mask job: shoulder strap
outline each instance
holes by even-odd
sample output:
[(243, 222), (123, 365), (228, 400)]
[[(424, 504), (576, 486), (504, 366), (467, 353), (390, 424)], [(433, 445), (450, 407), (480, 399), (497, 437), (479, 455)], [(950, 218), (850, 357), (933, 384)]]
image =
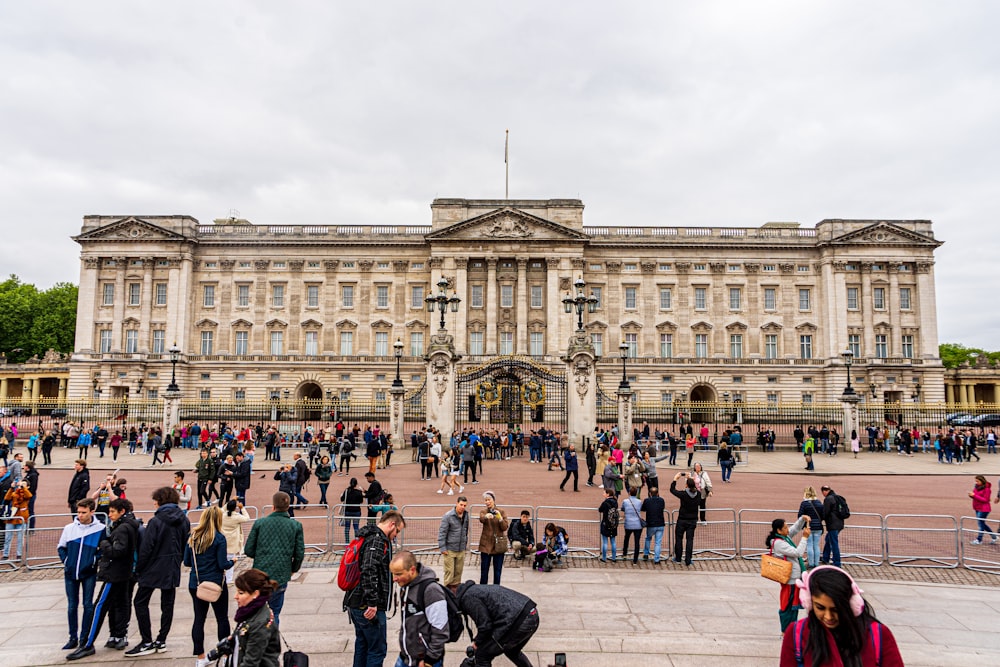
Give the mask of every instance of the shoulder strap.
[(881, 624), (877, 621), (872, 621), (870, 628), (870, 633), (874, 650), (875, 651), (876, 667), (880, 667), (882, 654), (881, 631)]
[(801, 619), (794, 622), (793, 634), (794, 640), (795, 656), (797, 667), (804, 667), (803, 652), (803, 636), (806, 619)]

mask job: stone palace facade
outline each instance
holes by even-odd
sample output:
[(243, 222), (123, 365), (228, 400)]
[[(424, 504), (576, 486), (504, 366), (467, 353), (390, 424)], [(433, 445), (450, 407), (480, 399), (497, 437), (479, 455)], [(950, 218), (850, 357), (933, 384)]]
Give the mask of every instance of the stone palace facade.
[(930, 220), (823, 220), (812, 228), (793, 223), (769, 223), (759, 227), (597, 227), (584, 225), (581, 200), (489, 200), (437, 199), (432, 203), (430, 225), (261, 225), (228, 218), (207, 225), (187, 216), (86, 216), (76, 240), (82, 248), (76, 339), (67, 388), (69, 398), (89, 398), (98, 387), (106, 399), (136, 392), (141, 379), (144, 398), (161, 398), (170, 378), (169, 348), (175, 343), (182, 351), (176, 377), (186, 399), (209, 401), (263, 401), (281, 395), (321, 401), (324, 396), (384, 399), (395, 376), (394, 343), (402, 341), (401, 375), (408, 392), (422, 385), (429, 371), (425, 358), (441, 317), (424, 303), (446, 279), (448, 297), (459, 297), (458, 311), (445, 313), (445, 326), (453, 337), (459, 372), (505, 356), (519, 357), (557, 373), (566, 373), (565, 355), (577, 326), (577, 313), (567, 314), (562, 300), (585, 281), (584, 295), (597, 298), (596, 310), (583, 314), (583, 326), (598, 358), (595, 374), (600, 391), (613, 396), (622, 374), (619, 343), (627, 344), (626, 373), (637, 401), (825, 402), (838, 400), (847, 379), (841, 351), (853, 350), (852, 376), (861, 393), (883, 400), (944, 401), (944, 373), (938, 355), (934, 262), (935, 240)]

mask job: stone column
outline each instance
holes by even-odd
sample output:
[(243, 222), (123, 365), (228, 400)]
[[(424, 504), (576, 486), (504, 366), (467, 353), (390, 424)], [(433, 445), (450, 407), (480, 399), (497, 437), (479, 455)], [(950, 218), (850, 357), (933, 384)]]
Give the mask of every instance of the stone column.
[(530, 297), (526, 274), (527, 257), (517, 257), (517, 282), (515, 296), (517, 318), (516, 341), (515, 352), (520, 355), (528, 355), (527, 341), (528, 303)]
[(945, 384), (945, 391), (946, 396), (945, 400), (948, 405), (956, 403), (954, 389), (955, 389), (954, 385), (950, 384)]
[(121, 323), (124, 318), (125, 306), (127, 299), (125, 277), (127, 267), (128, 259), (124, 257), (115, 257), (116, 266), (115, 291), (114, 297), (112, 335), (112, 343), (111, 350), (114, 352), (120, 352), (124, 350), (123, 339), (124, 335)]
[[(64, 377), (59, 380), (58, 391), (58, 399), (60, 403), (66, 399), (67, 387), (67, 381)], [(0, 389), (0, 397), (2, 397), (3, 393)]]
[(592, 434), (596, 421), (596, 399), (597, 395), (596, 356), (588, 334), (580, 332), (570, 338), (567, 354), (563, 359), (566, 364), (566, 374), (568, 387), (567, 400), (568, 435), (571, 443), (579, 445), (582, 451), (584, 437)]
[(165, 391), (163, 395), (163, 421), (161, 426), (165, 434), (169, 432), (173, 427), (179, 423), (179, 412), (181, 396), (181, 392)]
[(0, 400), (3, 400), (7, 398), (8, 386), (8, 380), (5, 376), (4, 378), (0, 379)]
[(618, 416), (619, 440), (622, 450), (627, 452), (631, 446), (633, 441), (632, 424), (632, 400), (633, 392), (631, 388), (619, 386), (617, 393), (618, 399)]
[(452, 336), (444, 332), (440, 332), (431, 336), (428, 354), (424, 357), (427, 361), (427, 421), (440, 430), (443, 443), (448, 443), (455, 427), (456, 391), (456, 363), (460, 357), (456, 354)]
[[(100, 263), (100, 259), (96, 257), (85, 257), (82, 261), (80, 288), (78, 292), (77, 321), (74, 350), (78, 352), (93, 352), (96, 348), (94, 341), (95, 330), (93, 323), (97, 316), (97, 302), (101, 297), (98, 276)], [(0, 397), (7, 397), (4, 392)]]
[(560, 347), (561, 336), (560, 331), (562, 308), (561, 297), (559, 291), (559, 280), (558, 271), (560, 262), (559, 258), (549, 257), (546, 260), (546, 291), (545, 312), (547, 340), (546, 345), (547, 354), (554, 354)]
[(150, 330), (152, 306), (155, 296), (152, 280), (152, 276), (156, 258), (147, 256), (142, 258), (144, 272), (141, 293), (141, 312), (138, 332), (138, 344), (137, 351), (144, 354), (149, 353), (150, 349)]
[(497, 265), (497, 258), (487, 258), (488, 273), (487, 278), (486, 302), (485, 302), (487, 326), (486, 335), (486, 346), (485, 351), (487, 355), (497, 355), (497, 311), (498, 307), (497, 294), (497, 277), (496, 273)]
[(404, 401), (405, 391), (405, 387), (390, 387), (391, 403), (391, 431), (394, 447), (398, 449), (402, 449), (405, 443), (405, 430), (404, 426), (405, 416), (405, 406)]
[(858, 412), (857, 408), (860, 398), (857, 394), (842, 394), (841, 401), (843, 409), (842, 430), (841, 432), (843, 441), (850, 443), (850, 435), (852, 430), (860, 432), (858, 420)]
[(455, 291), (462, 300), (459, 310), (456, 314), (455, 327), (458, 350), (468, 350), (468, 316), (470, 307), (468, 289), (468, 266), (469, 258), (465, 256), (459, 256), (454, 258), (455, 264)]

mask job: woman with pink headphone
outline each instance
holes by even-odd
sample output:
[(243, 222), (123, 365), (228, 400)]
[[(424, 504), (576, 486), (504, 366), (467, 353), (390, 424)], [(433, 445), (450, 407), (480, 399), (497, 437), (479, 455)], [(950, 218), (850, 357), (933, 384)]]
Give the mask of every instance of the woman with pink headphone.
[(893, 635), (890, 630), (876, 619), (869, 605), (862, 597), (862, 591), (848, 574), (841, 569), (830, 565), (822, 565), (806, 572), (796, 584), (801, 606), (808, 610), (808, 615), (789, 626), (785, 632), (781, 652), (780, 667), (902, 667), (904, 663)]

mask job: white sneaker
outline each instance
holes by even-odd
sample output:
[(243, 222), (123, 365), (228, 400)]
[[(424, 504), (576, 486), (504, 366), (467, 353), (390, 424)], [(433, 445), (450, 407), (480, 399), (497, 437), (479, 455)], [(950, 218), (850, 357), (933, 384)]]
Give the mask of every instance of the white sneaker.
[(448, 496), (454, 495), (454, 491), (453, 490), (449, 490), (447, 494)]
[(442, 494), (444, 493), (442, 489), (438, 489), (437, 492), (438, 494)]
[(207, 667), (212, 663), (206, 658), (198, 658), (196, 660), (195, 667)]
[(459, 491), (460, 493), (463, 492), (465, 487), (461, 485), (459, 487)]
[(972, 546), (973, 545), (981, 545), (982, 543), (982, 541), (978, 539), (975, 539), (971, 541)]

